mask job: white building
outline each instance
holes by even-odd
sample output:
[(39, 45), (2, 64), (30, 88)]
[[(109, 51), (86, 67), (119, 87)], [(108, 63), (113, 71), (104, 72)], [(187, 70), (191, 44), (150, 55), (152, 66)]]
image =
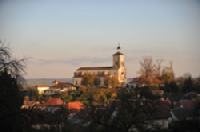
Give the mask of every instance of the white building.
[(105, 77), (111, 76), (109, 75), (113, 75), (117, 76), (118, 79), (120, 83), (120, 86), (125, 87), (127, 83), (127, 70), (124, 65), (124, 54), (119, 51), (121, 50), (120, 46), (117, 47), (117, 51), (114, 55), (113, 53), (113, 63), (112, 67), (81, 67), (78, 69), (76, 71), (73, 78), (73, 84), (79, 86), (81, 85), (82, 78), (85, 73), (91, 74), (95, 74), (99, 79), (100, 83), (99, 82), (100, 86), (104, 86), (104, 81)]

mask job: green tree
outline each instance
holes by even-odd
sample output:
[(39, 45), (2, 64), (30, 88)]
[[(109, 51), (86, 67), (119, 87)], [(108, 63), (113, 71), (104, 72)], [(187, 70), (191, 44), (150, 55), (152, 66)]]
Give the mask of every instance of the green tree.
[(61, 100), (65, 100), (63, 99), (65, 98), (68, 96), (68, 92), (64, 92), (64, 93), (60, 95)]
[(89, 74), (88, 77), (88, 83), (91, 87), (95, 84), (94, 83), (96, 76), (92, 74)]
[(109, 86), (111, 86), (112, 82), (111, 77), (107, 77), (109, 76), (105, 77), (104, 81), (104, 85), (108, 87)]
[[(98, 125), (104, 126), (103, 127), (102, 131), (111, 131), (120, 132), (137, 131), (135, 130), (144, 131), (150, 131), (159, 129), (161, 126), (154, 123), (155, 122), (149, 121), (145, 121), (145, 118), (141, 117), (141, 115), (147, 117), (147, 115), (150, 115), (155, 118), (158, 115), (155, 113), (159, 111), (162, 106), (161, 106), (156, 102), (150, 102), (150, 101), (141, 105), (140, 104), (140, 100), (136, 101), (134, 106), (133, 103), (126, 98), (125, 98), (118, 103), (114, 103), (108, 106), (103, 109), (97, 109), (97, 106), (90, 106), (90, 112), (89, 114), (92, 119), (91, 122), (95, 127), (96, 124), (96, 127), (91, 131), (98, 131), (97, 126), (98, 128)], [(153, 127), (147, 127), (147, 125), (151, 125)], [(160, 111), (158, 112), (162, 112), (164, 111)]]
[(88, 80), (89, 76), (89, 74), (87, 73), (85, 73), (82, 78), (82, 84), (86, 86), (89, 86)]
[(96, 76), (92, 74), (85, 73), (82, 78), (82, 84), (86, 86), (93, 86), (94, 84), (94, 83)]
[(64, 98), (65, 103), (66, 102), (68, 102), (72, 101), (72, 95), (68, 95), (68, 96)]
[(112, 77), (106, 77), (104, 80), (104, 85), (107, 86), (112, 86), (113, 88), (119, 85), (119, 81), (117, 77), (118, 76), (113, 75)]
[(111, 81), (111, 86), (114, 87), (118, 86), (119, 85), (119, 81), (117, 77), (118, 76), (113, 75), (115, 76), (112, 76)]
[(100, 103), (107, 101), (107, 99), (106, 95), (102, 92), (94, 94), (93, 95), (92, 97), (93, 101)]
[(190, 75), (187, 79), (186, 77), (184, 81), (183, 92), (186, 93), (187, 93), (191, 91), (193, 86), (193, 83), (191, 78)]
[(170, 82), (174, 81), (174, 74), (173, 70), (172, 61), (170, 61), (170, 66), (168, 67), (163, 67), (162, 74), (162, 81), (170, 83)]
[(100, 84), (100, 78), (97, 78), (97, 76), (94, 80), (94, 84), (95, 86), (99, 86)]
[(176, 81), (172, 81), (169, 86), (171, 88), (171, 92), (176, 93), (180, 92), (179, 91), (179, 88), (176, 83)]

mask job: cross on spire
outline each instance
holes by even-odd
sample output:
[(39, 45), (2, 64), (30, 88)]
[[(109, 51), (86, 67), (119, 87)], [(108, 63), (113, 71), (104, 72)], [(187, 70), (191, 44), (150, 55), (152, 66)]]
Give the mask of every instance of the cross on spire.
[(118, 43), (117, 52), (120, 52), (120, 43)]

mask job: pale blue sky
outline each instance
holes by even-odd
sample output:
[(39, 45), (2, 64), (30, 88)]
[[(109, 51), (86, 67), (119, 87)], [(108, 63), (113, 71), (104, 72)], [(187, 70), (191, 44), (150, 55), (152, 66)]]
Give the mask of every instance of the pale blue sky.
[(82, 66), (112, 66), (112, 54), (116, 53), (116, 48), (120, 41), (122, 51), (125, 55), (125, 66), (128, 70), (128, 77), (135, 76), (140, 67), (139, 61), (142, 61), (142, 56), (151, 55), (154, 59), (164, 59), (163, 66), (169, 66), (169, 60), (173, 61), (174, 71), (177, 77), (187, 72), (191, 73), (195, 77), (200, 75), (200, 55), (199, 51), (200, 47), (200, 3), (196, 0), (168, 0), (164, 1), (160, 0), (27, 0), (5, 0), (0, 2), (0, 39), (5, 39), (13, 51), (13, 55), (19, 58), (24, 55), (32, 57), (27, 66), (27, 78), (71, 78), (75, 70)]

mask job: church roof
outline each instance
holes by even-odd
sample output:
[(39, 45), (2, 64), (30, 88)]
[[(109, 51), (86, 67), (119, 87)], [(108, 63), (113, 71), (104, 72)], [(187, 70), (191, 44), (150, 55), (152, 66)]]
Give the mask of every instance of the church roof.
[(80, 67), (80, 68), (76, 70), (117, 70), (119, 68), (107, 67)]
[(117, 49), (120, 49), (120, 46), (118, 46)]
[(112, 55), (125, 55), (123, 53), (117, 52), (114, 54)]
[[(107, 77), (111, 75), (112, 74), (105, 74), (107, 75), (99, 74), (94, 74), (95, 76), (99, 78), (103, 77)], [(82, 78), (84, 76), (82, 75), (76, 75), (72, 78)]]

